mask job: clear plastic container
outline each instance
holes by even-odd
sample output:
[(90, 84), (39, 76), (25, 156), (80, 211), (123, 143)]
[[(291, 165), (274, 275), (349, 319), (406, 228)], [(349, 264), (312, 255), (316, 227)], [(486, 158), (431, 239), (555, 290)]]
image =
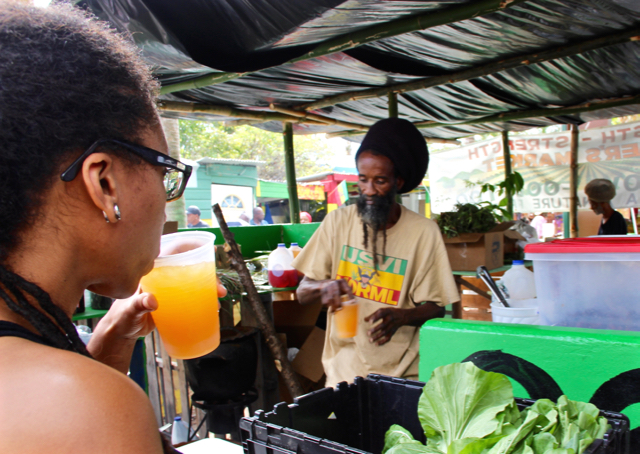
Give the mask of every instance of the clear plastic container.
[(342, 307), (338, 309), (334, 312), (334, 320), (336, 332), (338, 338), (352, 338), (357, 334), (358, 316), (358, 305), (355, 298), (350, 299), (348, 295), (342, 295), (341, 298)]
[(142, 290), (153, 294), (158, 301), (158, 309), (151, 314), (167, 351), (171, 357), (178, 359), (187, 359), (199, 357), (210, 353), (219, 345), (220, 337), (214, 243), (215, 235), (204, 231), (186, 231), (162, 236), (161, 255), (154, 261), (154, 269), (140, 281)]
[(176, 416), (173, 423), (172, 427), (171, 440), (172, 445), (176, 446), (188, 442), (188, 428), (186, 422), (182, 420), (181, 416)]
[(535, 298), (537, 297), (535, 282), (534, 273), (526, 268), (522, 260), (514, 260), (511, 268), (504, 273), (501, 280), (502, 283), (506, 288), (511, 299), (524, 300)]
[[(302, 250), (302, 248), (295, 242), (294, 242), (290, 245), (289, 249), (292, 253), (294, 258), (295, 259)], [(298, 281), (297, 284), (299, 284), (302, 280), (304, 276), (303, 272), (297, 271), (297, 277)]]
[(541, 324), (547, 325), (640, 331), (640, 303), (637, 280), (640, 273), (640, 237), (612, 237), (600, 236), (591, 238), (577, 238), (527, 245), (525, 249), (525, 258), (533, 261)]
[(297, 256), (302, 250), (302, 249), (296, 242), (292, 242), (289, 248), (293, 255), (294, 260)]
[(295, 287), (298, 283), (298, 272), (291, 265), (293, 258), (292, 252), (286, 248), (284, 243), (279, 243), (277, 248), (269, 255), (267, 268), (268, 270), (268, 279), (270, 286), (278, 288)]

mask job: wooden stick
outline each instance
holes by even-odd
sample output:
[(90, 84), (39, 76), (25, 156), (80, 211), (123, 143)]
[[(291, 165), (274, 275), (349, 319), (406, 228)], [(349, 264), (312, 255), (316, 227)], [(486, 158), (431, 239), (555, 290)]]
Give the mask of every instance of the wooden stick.
[(570, 208), (569, 212), (570, 224), (570, 237), (574, 238), (578, 237), (578, 204), (579, 200), (577, 194), (578, 168), (578, 157), (579, 131), (577, 125), (571, 125), (570, 160)]
[[(352, 130), (346, 130), (348, 131), (343, 131), (331, 133), (326, 133), (325, 135), (327, 139), (338, 137), (345, 137), (358, 135), (362, 135), (366, 134), (366, 131)], [(457, 139), (444, 139), (432, 137), (424, 137), (427, 143), (443, 144), (456, 145), (460, 146), (460, 141)]]
[(228, 253), (231, 266), (238, 274), (242, 284), (247, 294), (247, 298), (256, 316), (261, 331), (274, 359), (280, 363), (281, 367), (281, 375), (292, 397), (297, 397), (304, 393), (301, 386), (298, 381), (287, 355), (287, 351), (277, 337), (274, 326), (267, 313), (262, 303), (246, 265), (232, 234), (229, 230), (221, 210), (219, 204), (214, 204), (213, 210), (224, 238), (229, 247)]
[(549, 108), (539, 108), (527, 110), (513, 111), (488, 116), (471, 120), (449, 123), (443, 123), (430, 121), (418, 122), (414, 123), (415, 127), (422, 128), (445, 127), (453, 127), (461, 125), (482, 124), (511, 121), (522, 119), (542, 117), (554, 117), (564, 115), (570, 115), (628, 105), (640, 104), (640, 94), (636, 94), (626, 97), (588, 102), (583, 104), (569, 107)]
[(302, 111), (298, 111), (270, 104), (270, 108), (275, 111), (294, 117), (298, 117), (307, 120), (314, 120), (322, 123), (350, 128), (360, 130), (366, 132), (369, 128), (369, 126), (334, 119), (315, 114), (309, 113)]

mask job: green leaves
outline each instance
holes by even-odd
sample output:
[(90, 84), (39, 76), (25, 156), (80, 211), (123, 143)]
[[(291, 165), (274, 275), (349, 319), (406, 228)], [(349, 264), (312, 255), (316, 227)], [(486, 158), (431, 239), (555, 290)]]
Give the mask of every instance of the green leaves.
[(469, 438), (481, 438), (493, 434), (502, 425), (497, 415), (505, 410), (513, 401), (512, 385), (505, 375), (480, 370), (471, 362), (447, 365), (436, 369), (424, 389), (418, 404), (418, 416), (428, 440), (428, 445), (436, 447), (444, 453), (454, 441)]
[(487, 202), (481, 202), (477, 204), (459, 204), (455, 205), (456, 211), (450, 212), (444, 212), (439, 215), (437, 219), (438, 224), (442, 232), (448, 237), (453, 237), (465, 233), (483, 233), (488, 231), (496, 225), (496, 219), (493, 213), (497, 210), (501, 217), (506, 211), (498, 207)]
[(547, 399), (541, 399), (520, 413), (514, 400), (511, 385), (506, 376), (497, 373), (485, 372), (468, 361), (436, 368), (424, 388), (418, 404), (418, 416), (427, 439), (427, 446), (414, 439), (410, 432), (398, 425), (393, 425), (386, 433), (383, 454), (582, 454), (595, 439), (601, 438), (610, 427), (605, 417), (599, 416), (599, 410), (591, 404), (573, 401), (562, 395), (556, 404)]

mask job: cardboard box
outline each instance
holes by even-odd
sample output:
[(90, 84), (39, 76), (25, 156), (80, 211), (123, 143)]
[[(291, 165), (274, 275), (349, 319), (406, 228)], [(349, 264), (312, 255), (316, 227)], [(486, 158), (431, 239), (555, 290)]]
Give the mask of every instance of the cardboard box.
[(509, 229), (504, 231), (504, 254), (514, 254), (522, 250), (518, 250), (517, 242), (521, 240), (525, 241), (525, 238), (518, 232), (515, 230)]
[(490, 270), (504, 266), (504, 234), (513, 224), (513, 222), (502, 222), (486, 233), (467, 233), (451, 238), (444, 238), (445, 245), (451, 266), (453, 271), (475, 271), (479, 265), (484, 265)]
[(278, 301), (274, 300), (272, 304), (274, 325), (276, 332), (286, 334), (288, 347), (301, 348), (313, 330), (319, 315), (322, 308), (321, 304), (302, 305), (296, 300), (286, 300)]
[(315, 383), (319, 382), (325, 374), (321, 360), (325, 339), (325, 331), (317, 327), (314, 327), (292, 362), (293, 369), (299, 374), (307, 378), (311, 381)]

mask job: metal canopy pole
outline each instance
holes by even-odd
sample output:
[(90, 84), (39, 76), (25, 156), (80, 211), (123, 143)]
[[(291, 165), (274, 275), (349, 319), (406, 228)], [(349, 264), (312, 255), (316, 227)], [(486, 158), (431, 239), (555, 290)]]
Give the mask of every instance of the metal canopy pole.
[(570, 208), (569, 212), (570, 234), (571, 239), (579, 236), (578, 223), (578, 202), (577, 189), (578, 167), (577, 163), (578, 158), (579, 131), (577, 125), (571, 125), (570, 157)]
[(388, 114), (389, 118), (397, 118), (398, 116), (398, 107), (397, 94), (394, 92), (389, 92), (388, 95)]
[[(504, 160), (505, 170), (505, 179), (509, 178), (512, 172), (511, 165), (511, 159), (509, 145), (509, 135), (508, 131), (502, 131), (501, 135), (502, 137), (502, 143)], [(505, 190), (507, 201), (507, 211), (511, 221), (514, 217), (513, 204), (513, 195), (507, 187)]]
[(283, 130), (284, 140), (285, 162), (285, 168), (287, 181), (287, 185), (289, 197), (289, 204), (291, 220), (291, 223), (296, 224), (300, 224), (300, 212), (297, 188), (295, 169), (294, 146), (293, 141), (293, 127), (291, 123), (285, 121)]

